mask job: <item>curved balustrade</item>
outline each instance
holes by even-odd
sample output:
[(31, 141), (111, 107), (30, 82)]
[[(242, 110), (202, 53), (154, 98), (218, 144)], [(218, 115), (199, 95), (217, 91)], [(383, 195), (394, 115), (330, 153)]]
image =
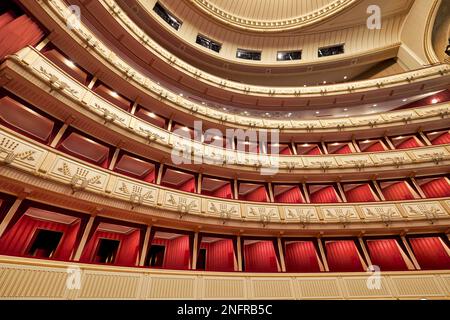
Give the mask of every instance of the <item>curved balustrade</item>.
[[(213, 122), (241, 127), (270, 128), (278, 128), (293, 129), (300, 128), (307, 129), (314, 128), (315, 120), (275, 120), (247, 117), (231, 114), (214, 109), (202, 104), (196, 103), (167, 90), (131, 67), (130, 65), (123, 61), (81, 23), (79, 29), (72, 29), (66, 28), (66, 18), (69, 14), (68, 8), (59, 0), (52, 0), (41, 3), (43, 9), (52, 16), (65, 32), (81, 45), (89, 47), (96, 55), (96, 59), (129, 83), (151, 97), (164, 101), (167, 105), (200, 118)], [(450, 65), (445, 64), (432, 66), (398, 75), (372, 80), (367, 80), (353, 83), (332, 85), (324, 87), (290, 88), (282, 88), (280, 94), (287, 96), (318, 97), (345, 94), (397, 87), (413, 83), (417, 84), (428, 82), (428, 87), (443, 86), (449, 76)], [(252, 91), (248, 86), (236, 84), (236, 90), (246, 94), (254, 93), (270, 96), (276, 96), (275, 89), (259, 87)], [(319, 120), (320, 127), (345, 127), (346, 123), (350, 124), (347, 118), (339, 121), (333, 120)], [(377, 121), (377, 117), (368, 116), (360, 120), (368, 125), (372, 121)], [(165, 60), (172, 65), (179, 60), (168, 53)], [(141, 34), (141, 41), (150, 44), (155, 44), (145, 34)], [(226, 86), (222, 82), (221, 87)]]
[[(53, 182), (70, 186), (73, 192), (84, 191), (106, 197), (105, 202), (121, 200), (129, 203), (132, 208), (140, 206), (142, 214), (148, 214), (147, 208), (155, 208), (179, 214), (178, 218), (189, 219), (188, 217), (214, 218), (220, 224), (227, 222), (256, 222), (259, 227), (278, 223), (306, 226), (310, 225), (321, 230), (325, 224), (331, 223), (345, 228), (354, 223), (380, 222), (386, 225), (397, 222), (414, 221), (422, 221), (426, 224), (435, 223), (440, 220), (444, 222), (450, 220), (450, 199), (429, 199), (416, 201), (384, 202), (356, 204), (343, 203), (337, 204), (316, 204), (292, 205), (268, 203), (262, 204), (213, 198), (190, 193), (182, 192), (143, 182), (87, 164), (47, 147), (38, 145), (30, 140), (4, 130), (0, 132), (0, 161), (4, 167), (0, 172), (5, 178), (15, 174), (7, 171), (9, 167), (20, 170), (44, 179), (46, 183)], [(26, 183), (33, 183), (32, 179), (26, 179)], [(111, 207), (118, 207), (117, 203), (110, 204)], [(16, 180), (24, 182), (16, 176)]]
[[(0, 278), (3, 284), (0, 288), (0, 298), (61, 299), (188, 299), (293, 299), (409, 299), (414, 298), (443, 299), (450, 298), (450, 271), (427, 271), (383, 272), (381, 276), (381, 286), (379, 290), (370, 290), (367, 285), (367, 273), (318, 273), (300, 274), (284, 273), (280, 274), (268, 273), (246, 273), (245, 277), (239, 273), (189, 271), (153, 270), (138, 268), (93, 265), (70, 262), (62, 262), (0, 256)], [(78, 271), (82, 286), (69, 289), (66, 285), (69, 270)], [(27, 279), (27, 281), (21, 281), (16, 279)]]
[[(285, 173), (329, 173), (352, 174), (356, 171), (361, 173), (374, 171), (394, 170), (410, 168), (416, 170), (420, 168), (433, 168), (437, 162), (443, 166), (448, 164), (450, 160), (450, 154), (449, 147), (445, 145), (424, 147), (412, 149), (369, 153), (357, 153), (342, 155), (294, 156), (281, 156), (247, 153), (234, 150), (230, 150), (181, 137), (176, 134), (148, 123), (113, 105), (97, 95), (68, 76), (40, 54), (31, 48), (25, 48), (16, 55), (9, 58), (7, 62), (8, 68), (14, 68), (17, 62), (21, 70), (25, 65), (28, 75), (23, 75), (27, 80), (31, 79), (30, 72), (53, 88), (78, 104), (78, 109), (90, 110), (101, 126), (107, 125), (125, 130), (124, 135), (145, 144), (151, 142), (153, 147), (158, 147), (168, 153), (174, 153), (186, 158), (185, 163), (194, 163), (194, 158), (204, 164), (219, 167), (225, 166), (239, 170), (255, 171), (266, 168), (278, 170)], [(407, 123), (422, 123), (426, 121), (445, 121), (450, 108), (449, 103), (422, 108), (398, 111), (371, 116), (381, 122), (372, 125), (378, 127), (401, 126)], [(343, 126), (341, 130), (371, 128), (367, 123), (367, 117), (344, 118), (354, 127), (347, 127)], [(329, 125), (338, 123), (339, 119), (315, 121), (316, 124)]]

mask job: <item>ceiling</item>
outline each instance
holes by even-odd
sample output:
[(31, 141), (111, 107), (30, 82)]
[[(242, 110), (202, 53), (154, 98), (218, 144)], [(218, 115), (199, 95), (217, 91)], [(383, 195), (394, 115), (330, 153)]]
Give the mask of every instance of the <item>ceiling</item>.
[(265, 32), (299, 28), (303, 26), (312, 24), (325, 18), (333, 15), (361, 0), (279, 0), (275, 1), (271, 0), (187, 0), (210, 17), (222, 23), (228, 24), (229, 26), (246, 30)]

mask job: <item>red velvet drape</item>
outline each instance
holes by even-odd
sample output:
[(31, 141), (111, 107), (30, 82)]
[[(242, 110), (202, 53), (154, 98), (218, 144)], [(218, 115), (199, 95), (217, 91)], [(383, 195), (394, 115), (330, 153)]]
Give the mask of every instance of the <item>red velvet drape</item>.
[(280, 148), (279, 154), (282, 155), (292, 155), (291, 149), (288, 147), (283, 147), (285, 148)]
[(227, 184), (218, 189), (211, 193), (211, 196), (216, 197), (228, 199), (232, 199), (233, 197), (232, 188), (230, 183), (227, 183)]
[(450, 197), (450, 185), (447, 178), (442, 177), (440, 178), (434, 179), (421, 185), (420, 186), (422, 190), (428, 198)]
[(0, 16), (0, 60), (7, 55), (12, 54), (29, 45), (33, 46), (37, 45), (44, 36), (44, 31), (35, 23), (31, 19), (25, 15), (15, 18), (12, 13), (7, 12)]
[(402, 271), (409, 270), (403, 258), (396, 240), (394, 239), (378, 239), (376, 240), (367, 240), (367, 247), (369, 255), (373, 265), (378, 265), (382, 271)]
[(353, 272), (364, 271), (363, 266), (360, 259), (357, 248), (353, 240), (340, 240), (338, 241), (326, 241), (325, 243), (327, 260), (330, 271), (335, 272)]
[(347, 200), (347, 202), (371, 202), (376, 201), (376, 199), (369, 184), (367, 183), (366, 183), (345, 191), (345, 195)]
[(349, 154), (353, 152), (348, 144), (345, 145), (333, 152), (333, 154)]
[(182, 191), (194, 193), (196, 192), (196, 180), (197, 179), (193, 178), (191, 179), (190, 179), (177, 188), (178, 189)]
[(209, 243), (202, 242), (199, 248), (206, 249), (206, 271), (216, 271), (229, 272), (234, 271), (234, 258), (235, 260), (233, 240), (229, 239), (224, 239)]
[(307, 155), (321, 155), (322, 153), (319, 147), (317, 146), (316, 146), (310, 150), (305, 154)]
[(288, 243), (285, 246), (285, 256), (286, 272), (320, 272), (320, 269), (317, 252), (313, 241), (298, 241), (294, 242)]
[(443, 246), (444, 245), (441, 240), (437, 237), (424, 237), (422, 238), (411, 238), (409, 239), (411, 247), (418, 262), (421, 268), (426, 270), (445, 269), (450, 269), (450, 257), (449, 255)]
[(392, 184), (384, 188), (382, 188), (382, 192), (384, 196), (387, 201), (404, 200), (411, 200), (415, 199), (414, 195), (411, 190), (408, 184), (404, 181), (400, 181)]
[(449, 132), (445, 132), (430, 142), (434, 145), (446, 144), (450, 144), (450, 134)]
[(268, 197), (266, 189), (263, 185), (255, 190), (245, 195), (240, 197), (241, 200), (249, 201), (262, 202), (266, 202), (268, 201)]
[(299, 187), (297, 186), (296, 186), (292, 188), (274, 197), (276, 198), (274, 199), (276, 203), (304, 203), (302, 195)]
[(80, 226), (80, 222), (76, 222), (71, 225), (45, 220), (34, 218), (24, 214), (17, 222), (0, 240), (0, 252), (3, 254), (12, 255), (25, 256), (27, 251), (36, 232), (39, 229), (62, 232), (63, 235), (57, 248), (52, 258), (60, 260), (69, 260), (74, 248)]
[(414, 148), (422, 146), (422, 142), (421, 144), (415, 137), (411, 137), (409, 138), (397, 145), (396, 144), (396, 149), (403, 149)]
[(165, 245), (165, 253), (164, 257), (163, 268), (172, 269), (189, 269), (191, 251), (190, 250), (190, 240), (188, 235), (181, 235), (173, 239), (165, 239), (157, 238), (152, 240), (152, 245)]
[(337, 194), (333, 186), (328, 186), (321, 189), (310, 194), (310, 199), (311, 203), (335, 203), (339, 202), (339, 199)]
[(245, 271), (250, 272), (278, 272), (277, 257), (273, 241), (260, 241), (253, 243), (244, 245), (244, 259)]
[(105, 239), (116, 240), (120, 241), (120, 243), (116, 258), (113, 265), (135, 266), (139, 252), (140, 242), (140, 230), (136, 230), (131, 232), (130, 234), (102, 231), (97, 230), (93, 235), (86, 245), (82, 255), (80, 261), (85, 262), (95, 262), (95, 258), (94, 256), (100, 239)]
[(384, 146), (381, 142), (377, 141), (379, 142), (374, 143), (370, 146), (365, 149), (361, 152), (381, 152), (386, 150)]

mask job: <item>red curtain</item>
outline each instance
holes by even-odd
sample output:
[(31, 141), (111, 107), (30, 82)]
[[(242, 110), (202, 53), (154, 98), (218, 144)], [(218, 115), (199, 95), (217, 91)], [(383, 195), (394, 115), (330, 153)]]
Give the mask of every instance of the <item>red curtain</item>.
[(152, 240), (152, 245), (165, 245), (165, 250), (163, 268), (172, 269), (189, 269), (190, 265), (190, 254), (191, 256), (190, 247), (190, 240), (188, 235), (181, 235), (173, 239), (163, 239), (157, 238)]
[(0, 16), (0, 60), (7, 55), (12, 54), (29, 45), (33, 46), (37, 45), (44, 36), (44, 31), (26, 15), (23, 15), (15, 19), (11, 13), (5, 13)]
[(345, 195), (348, 202), (369, 202), (376, 201), (376, 199), (369, 184), (367, 183), (366, 183), (345, 191)]
[(361, 262), (357, 248), (353, 240), (340, 240), (338, 241), (326, 241), (325, 243), (327, 260), (330, 271), (335, 272), (353, 272), (364, 271), (363, 266)]
[(75, 65), (68, 65), (67, 63), (68, 59), (65, 58), (58, 50), (54, 49), (51, 49), (43, 53), (45, 57), (46, 57), (67, 73), (69, 75), (82, 84), (87, 84), (87, 82), (88, 74), (81, 69)]
[(229, 272), (234, 271), (234, 258), (235, 260), (233, 240), (229, 239), (223, 239), (210, 243), (206, 243), (202, 242), (200, 246), (201, 249), (206, 249), (206, 271), (216, 271)]
[(266, 202), (268, 201), (268, 197), (266, 189), (263, 185), (255, 190), (249, 193), (242, 197), (241, 196), (242, 200), (249, 201), (262, 202)]
[(378, 265), (382, 271), (404, 271), (409, 270), (404, 260), (397, 242), (395, 239), (378, 239), (376, 240), (367, 240), (367, 247), (369, 255), (373, 265)]
[(113, 232), (101, 231), (97, 230), (88, 242), (85, 248), (81, 257), (80, 261), (85, 262), (94, 262), (95, 258), (94, 255), (97, 249), (98, 244), (101, 239), (105, 239), (116, 240), (120, 241), (120, 243), (116, 258), (113, 265), (135, 266), (139, 252), (140, 242), (140, 230), (133, 231), (129, 234)]
[(223, 186), (211, 193), (211, 196), (216, 197), (228, 199), (232, 199), (233, 197), (232, 188), (230, 183), (227, 183), (227, 184)]
[(310, 194), (310, 199), (311, 203), (335, 203), (339, 202), (339, 199), (335, 190), (333, 186), (328, 186), (321, 189)]
[(281, 150), (279, 152), (280, 155), (292, 155), (291, 149), (288, 147), (282, 147), (280, 148)]
[(450, 134), (449, 132), (445, 132), (430, 142), (434, 145), (446, 144), (450, 144)]
[(382, 192), (384, 196), (387, 201), (404, 200), (411, 200), (415, 199), (414, 195), (408, 184), (404, 181), (400, 181), (400, 182), (393, 183), (388, 186), (384, 188), (382, 188)]
[(57, 248), (52, 258), (60, 260), (69, 260), (74, 248), (80, 226), (80, 221), (70, 225), (47, 220), (40, 220), (24, 214), (11, 229), (1, 238), (0, 245), (0, 250), (3, 254), (12, 255), (25, 256), (28, 249), (35, 234), (38, 229), (42, 229), (52, 231), (62, 232), (63, 235)]
[(401, 149), (414, 148), (422, 146), (422, 144), (414, 137), (410, 137), (412, 138), (409, 138), (400, 143), (401, 144), (396, 145), (396, 149)]
[(196, 191), (196, 180), (197, 179), (193, 178), (187, 181), (177, 188), (179, 189), (179, 190), (187, 192), (195, 193)]
[(434, 179), (421, 185), (420, 186), (422, 190), (428, 198), (450, 197), (450, 185), (447, 179), (443, 177), (435, 179)]
[(249, 244), (244, 245), (244, 251), (245, 271), (250, 272), (278, 272), (277, 256), (275, 250), (273, 241), (257, 241), (257, 242)]
[(316, 146), (310, 150), (305, 154), (307, 155), (321, 155), (322, 153), (319, 147), (317, 146)]
[(353, 152), (350, 147), (349, 144), (347, 144), (338, 149), (334, 152), (332, 153), (335, 154), (348, 154)]
[(92, 90), (102, 97), (111, 103), (122, 109), (127, 111), (129, 110), (131, 106), (131, 102), (120, 95), (115, 93), (115, 92), (104, 85), (101, 84)]
[(386, 150), (383, 144), (379, 141), (375, 143), (374, 143), (370, 146), (365, 149), (361, 152), (379, 152), (386, 151)]
[(294, 242), (285, 244), (285, 256), (286, 272), (320, 272), (320, 268), (317, 254), (315, 246), (313, 241), (298, 241)]
[(417, 260), (421, 268), (425, 270), (446, 269), (450, 269), (450, 257), (443, 245), (445, 245), (439, 237), (424, 237), (422, 238), (411, 238), (409, 239), (412, 249)]
[(89, 137), (84, 136), (75, 132), (71, 132), (64, 140), (62, 140), (57, 148), (58, 149), (69, 154), (73, 156), (98, 165), (104, 168), (108, 168), (109, 160), (110, 150), (109, 146), (99, 143), (93, 140)]
[(35, 112), (22, 104), (7, 96), (0, 98), (0, 121), (14, 130), (18, 129), (34, 139), (38, 139), (40, 142), (47, 143), (52, 135), (53, 131), (55, 125), (53, 121)]
[(274, 199), (276, 203), (304, 203), (303, 198), (299, 187), (295, 186), (288, 190), (274, 197), (276, 198)]

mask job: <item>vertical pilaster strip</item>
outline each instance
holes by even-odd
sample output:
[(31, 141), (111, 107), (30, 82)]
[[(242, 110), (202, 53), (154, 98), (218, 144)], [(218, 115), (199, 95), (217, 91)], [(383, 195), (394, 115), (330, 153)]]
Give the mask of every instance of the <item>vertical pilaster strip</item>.
[(323, 245), (322, 240), (321, 238), (317, 238), (318, 244), (319, 249), (322, 260), (326, 272), (330, 271), (329, 268), (325, 253)]
[(417, 270), (421, 270), (421, 268), (407, 240), (405, 236), (401, 236), (402, 242), (404, 245), (414, 265), (414, 266)]
[(278, 236), (277, 241), (278, 248), (280, 259), (281, 271), (284, 272), (286, 272), (286, 268), (284, 255), (282, 243), (280, 236), (279, 238)]
[(81, 239), (80, 243), (73, 258), (74, 261), (79, 261), (81, 257), (83, 251), (88, 239), (88, 237), (92, 229), (94, 221), (96, 217), (95, 215), (91, 215), (85, 229), (84, 230), (83, 235)]
[(199, 233), (197, 232), (196, 231), (194, 235), (193, 250), (192, 264), (191, 268), (192, 270), (196, 270), (197, 265), (198, 247), (198, 241)]
[(151, 226), (147, 226), (145, 235), (141, 254), (139, 264), (139, 266), (144, 266), (145, 262), (148, 253), (149, 241), (150, 243)]
[(238, 267), (238, 271), (243, 271), (242, 254), (242, 253), (241, 237), (237, 236), (237, 253)]

